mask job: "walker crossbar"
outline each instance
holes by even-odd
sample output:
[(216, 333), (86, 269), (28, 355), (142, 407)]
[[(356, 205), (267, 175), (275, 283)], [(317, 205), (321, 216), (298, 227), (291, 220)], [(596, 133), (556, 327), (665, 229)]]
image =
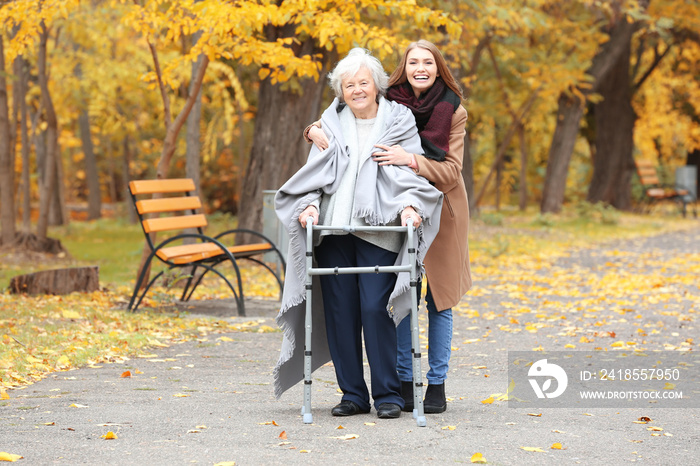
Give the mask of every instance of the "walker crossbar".
[[(314, 421), (311, 413), (312, 361), (311, 337), (312, 333), (312, 276), (317, 275), (327, 275), (373, 273), (395, 273), (406, 272), (410, 273), (411, 312), (410, 316), (411, 322), (413, 365), (413, 385), (414, 405), (413, 416), (416, 420), (418, 426), (423, 427), (427, 425), (423, 405), (421, 355), (419, 348), (418, 304), (417, 287), (418, 274), (416, 259), (416, 251), (413, 245), (413, 240), (415, 229), (410, 218), (406, 227), (400, 226), (356, 226), (334, 227), (313, 225), (313, 218), (309, 217), (306, 224), (307, 238), (306, 267), (306, 302), (305, 325), (304, 378), (304, 397), (302, 409), (303, 420), (304, 424), (310, 424)], [(352, 232), (361, 231), (384, 232), (406, 232), (408, 241), (409, 266), (396, 266), (313, 268), (313, 231), (319, 230)]]

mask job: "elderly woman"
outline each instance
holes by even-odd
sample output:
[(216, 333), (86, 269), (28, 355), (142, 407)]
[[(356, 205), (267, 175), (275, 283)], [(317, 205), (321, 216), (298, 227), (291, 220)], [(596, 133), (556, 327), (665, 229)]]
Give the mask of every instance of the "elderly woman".
[[(281, 309), (277, 319), (285, 334), (279, 361), (275, 369), (275, 392), (278, 396), (301, 379), (303, 354), (302, 342), (306, 238), (304, 228), (309, 217), (317, 224), (328, 226), (405, 225), (409, 217), (417, 227), (417, 260), (421, 261), (437, 232), (443, 195), (424, 179), (415, 175), (409, 168), (391, 165), (381, 166), (372, 161), (372, 153), (378, 149), (376, 145), (399, 145), (415, 153), (422, 153), (420, 138), (410, 109), (385, 100), (388, 78), (379, 61), (363, 49), (355, 48), (338, 64), (329, 77), (336, 98), (320, 118), (330, 144), (323, 151), (313, 145), (306, 164), (280, 188), (275, 199), (276, 213), (289, 232), (290, 240), (288, 265)], [(407, 275), (385, 274), (329, 275), (314, 278), (320, 280), (322, 299), (313, 299), (313, 360), (315, 369), (332, 358), (339, 386), (343, 393), (342, 401), (330, 411), (335, 416), (347, 416), (371, 411), (370, 396), (363, 374), (362, 334), (371, 373), (371, 392), (378, 418), (398, 418), (404, 405), (396, 368), (397, 347), (395, 326), (408, 314), (410, 307), (410, 287)], [(407, 263), (405, 236), (399, 233), (340, 232), (324, 231), (315, 237), (315, 259), (319, 267), (352, 267), (381, 266)]]

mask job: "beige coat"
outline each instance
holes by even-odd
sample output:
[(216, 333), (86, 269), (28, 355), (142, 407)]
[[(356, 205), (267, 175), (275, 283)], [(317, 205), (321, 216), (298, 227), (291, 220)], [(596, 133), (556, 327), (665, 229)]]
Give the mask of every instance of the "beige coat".
[(437, 161), (416, 154), (418, 168), (417, 173), (433, 183), (444, 195), (439, 232), (427, 253), (425, 260), (426, 275), (437, 310), (449, 309), (457, 305), (463, 296), (470, 288), (472, 283), (469, 260), (468, 242), (469, 208), (466, 189), (462, 175), (465, 129), (467, 114), (465, 107), (461, 106), (453, 114), (448, 152), (444, 161)]

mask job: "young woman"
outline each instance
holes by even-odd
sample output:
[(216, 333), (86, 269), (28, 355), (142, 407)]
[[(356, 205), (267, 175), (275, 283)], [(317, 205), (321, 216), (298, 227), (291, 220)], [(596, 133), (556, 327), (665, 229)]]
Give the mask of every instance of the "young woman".
[[(424, 404), (425, 413), (440, 413), (446, 410), (445, 386), (451, 353), (452, 327), (452, 309), (472, 286), (467, 239), (469, 219), (469, 210), (466, 190), (461, 172), (463, 162), (465, 127), (468, 114), (461, 104), (462, 94), (441, 53), (435, 45), (425, 40), (420, 40), (409, 45), (396, 69), (390, 77), (387, 99), (407, 106), (415, 116), (424, 155), (408, 152), (399, 145), (376, 145), (383, 150), (372, 155), (379, 165), (406, 165), (428, 180), (444, 194), (439, 233), (426, 255), (425, 264), (428, 286), (426, 297), (429, 325), (428, 358), (430, 369), (427, 374), (428, 384)], [(398, 351), (397, 368), (401, 382), (406, 411), (413, 410), (410, 327), (409, 319), (405, 319), (398, 327)], [(322, 130), (315, 123), (304, 132), (319, 147), (327, 146), (328, 142)]]

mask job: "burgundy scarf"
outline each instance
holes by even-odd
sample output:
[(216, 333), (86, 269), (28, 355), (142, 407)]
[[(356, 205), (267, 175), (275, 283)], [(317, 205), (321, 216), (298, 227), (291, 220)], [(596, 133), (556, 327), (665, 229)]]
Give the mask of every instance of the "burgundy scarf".
[(449, 137), (451, 128), (452, 116), (461, 103), (459, 97), (452, 90), (447, 87), (442, 78), (438, 77), (431, 88), (416, 98), (411, 85), (407, 82), (393, 86), (387, 91), (387, 98), (404, 105), (411, 110), (415, 118), (425, 156), (440, 161), (444, 161), (449, 147)]

